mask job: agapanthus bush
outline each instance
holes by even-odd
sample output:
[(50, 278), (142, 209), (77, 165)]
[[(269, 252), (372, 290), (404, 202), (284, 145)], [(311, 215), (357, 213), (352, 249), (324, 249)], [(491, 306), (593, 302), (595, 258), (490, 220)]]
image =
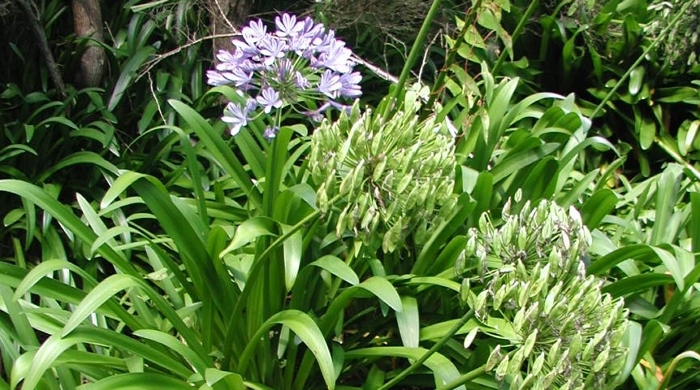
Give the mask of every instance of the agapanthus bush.
[(544, 200), (533, 208), (527, 201), (518, 215), (509, 215), (510, 200), (503, 213), (504, 224), (497, 229), (486, 215), (482, 218), (479, 229), (470, 229), (464, 260), (458, 267), (469, 268), (469, 259), (480, 275), (473, 283), (466, 278), (463, 291), (478, 320), (486, 325), (502, 324), (500, 328), (493, 329), (493, 334), (508, 340), (508, 344), (498, 345), (486, 365), (486, 370), (495, 370), (496, 380), (510, 382), (510, 388), (525, 389), (602, 389), (615, 388), (614, 376), (620, 372), (625, 362), (627, 351), (622, 342), (627, 326), (628, 312), (622, 299), (615, 299), (601, 292), (602, 280), (586, 274), (584, 257), (591, 238), (578, 213), (573, 207), (567, 211), (552, 202)]
[(268, 32), (268, 26), (261, 20), (253, 20), (241, 30), (241, 37), (232, 41), (236, 48), (234, 52), (220, 51), (217, 55), (218, 63), (215, 70), (207, 71), (208, 83), (212, 85), (231, 85), (239, 91), (243, 101), (227, 103), (222, 119), (229, 124), (231, 134), (235, 135), (253, 119), (261, 114), (275, 114), (264, 135), (270, 139), (277, 134), (282, 108), (289, 107), (317, 121), (321, 120), (325, 111), (330, 108), (347, 109), (343, 101), (361, 96), (360, 82), (362, 78), (359, 72), (353, 71), (352, 52), (343, 41), (336, 38), (333, 30), (327, 29), (320, 23), (315, 23), (310, 17), (298, 21), (296, 16), (285, 13), (275, 18), (275, 31)]

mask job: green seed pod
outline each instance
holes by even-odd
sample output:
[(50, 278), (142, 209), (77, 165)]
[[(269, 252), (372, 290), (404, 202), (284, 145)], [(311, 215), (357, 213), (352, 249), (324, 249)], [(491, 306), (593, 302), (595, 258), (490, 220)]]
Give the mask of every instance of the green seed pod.
[(485, 366), (485, 370), (488, 372), (492, 370), (503, 358), (503, 356), (500, 351), (502, 345), (498, 344), (490, 354)]
[(467, 234), (467, 241), (465, 247), (465, 254), (470, 257), (475, 255), (476, 252), (477, 238), (475, 234), (473, 234), (474, 230), (470, 228), (470, 230)]
[(384, 132), (378, 131), (374, 136), (372, 140), (371, 147), (371, 151), (372, 155), (377, 155), (383, 152), (382, 148), (384, 139)]
[(380, 155), (372, 173), (372, 180), (375, 182), (379, 182), (382, 177), (382, 176), (387, 165), (388, 160), (384, 155)]
[(477, 297), (474, 309), (476, 311), (475, 312), (479, 313), (485, 310), (486, 300), (488, 299), (489, 295), (488, 291), (484, 290)]
[(521, 373), (518, 371), (517, 373), (513, 374), (510, 385), (509, 386), (509, 390), (517, 390), (522, 389), (523, 380), (521, 377)]
[(532, 385), (534, 385), (536, 379), (535, 375), (529, 374), (528, 374), (520, 385), (518, 389), (526, 389), (531, 388)]
[(508, 198), (506, 202), (503, 207), (502, 212), (502, 216), (504, 220), (509, 218), (511, 216), (510, 212), (512, 205), (512, 198)]
[[(358, 220), (360, 216), (359, 213), (359, 208), (356, 204), (352, 209), (353, 210), (348, 210), (345, 220), (346, 224), (346, 229), (350, 231), (353, 231), (357, 236), (357, 232), (356, 225)], [(349, 204), (348, 207), (350, 206)]]
[(583, 347), (583, 343), (582, 336), (580, 331), (577, 331), (571, 339), (569, 346), (570, 353), (572, 357), (576, 357), (577, 354), (581, 351)]
[(522, 348), (519, 348), (512, 356), (512, 358), (508, 365), (507, 374), (513, 376), (520, 374), (522, 365), (524, 361), (525, 357), (524, 352)]
[(524, 227), (520, 227), (517, 238), (517, 246), (518, 250), (527, 250), (528, 244), (528, 234), (527, 229), (523, 226)]
[(525, 323), (526, 315), (526, 307), (522, 307), (515, 315), (513, 320), (512, 323), (513, 329), (515, 333), (520, 333), (521, 330)]
[(346, 229), (346, 222), (348, 211), (349, 205), (344, 208), (339, 217), (336, 226), (336, 234), (339, 238), (340, 237), (342, 236)]
[(524, 351), (523, 353), (525, 358), (529, 357), (531, 353), (537, 339), (538, 331), (539, 330), (535, 329), (534, 330), (527, 338), (523, 344), (522, 350)]
[(475, 306), (474, 294), (471, 291), (470, 286), (470, 282), (469, 278), (464, 278), (461, 283), (460, 290), (460, 301), (462, 304), (467, 303), (469, 307), (474, 308)]
[(486, 233), (488, 230), (489, 221), (486, 213), (483, 213), (480, 217), (478, 223), (479, 231), (482, 233)]
[(545, 302), (543, 309), (543, 313), (548, 316), (554, 306), (563, 285), (560, 280), (548, 293), (546, 297)]
[(507, 292), (507, 286), (503, 285), (498, 289), (494, 295), (493, 304), (493, 310), (498, 311), (506, 296)]
[(495, 374), (496, 379), (499, 381), (503, 380), (503, 379), (508, 372), (509, 362), (510, 364), (510, 359), (509, 355), (506, 355), (504, 359), (501, 360), (496, 369)]
[(340, 182), (340, 188), (338, 191), (341, 196), (348, 197), (350, 196), (350, 190), (351, 192), (353, 188), (352, 185), (352, 179), (354, 175), (355, 171), (354, 168), (352, 171), (348, 172), (348, 174), (342, 179), (344, 180)]
[(325, 184), (326, 183), (322, 183), (318, 190), (317, 194), (316, 201), (318, 207), (323, 213), (327, 213), (329, 209), (329, 200), (326, 189)]
[(609, 340), (610, 345), (615, 346), (621, 345), (620, 344), (623, 339), (626, 332), (627, 326), (627, 321), (624, 321), (624, 322), (611, 330), (611, 334)]
[(600, 352), (596, 358), (592, 367), (592, 368), (594, 372), (599, 372), (604, 368), (607, 362), (608, 364), (608, 357), (610, 353), (610, 349), (611, 348), (607, 347)]
[[(414, 172), (413, 171), (409, 171), (403, 176), (399, 182), (398, 186), (396, 188), (396, 193), (398, 194), (402, 194), (411, 183), (413, 179)], [(413, 187), (414, 191), (416, 187)]]
[(547, 365), (551, 367), (554, 367), (559, 361), (559, 351), (561, 347), (561, 340), (560, 338), (553, 344), (552, 344), (548, 352), (547, 357)]
[(554, 383), (557, 378), (557, 373), (556, 371), (552, 371), (544, 377), (543, 383), (543, 387), (546, 389), (551, 389), (554, 384)]
[(394, 251), (401, 240), (401, 238), (403, 227), (403, 217), (399, 217), (399, 218), (384, 236), (382, 244), (382, 248), (385, 253), (390, 253)]
[(527, 324), (535, 324), (540, 313), (539, 306), (539, 301), (535, 301), (529, 308), (527, 312), (526, 313), (525, 319)]
[(548, 263), (537, 273), (537, 277), (532, 286), (530, 294), (531, 296), (535, 296), (539, 295), (543, 288), (547, 285), (549, 280), (549, 276), (550, 264)]
[(543, 367), (545, 360), (546, 355), (545, 352), (541, 352), (537, 357), (531, 367), (530, 370), (531, 375), (538, 376), (540, 373)]
[(625, 352), (626, 353), (621, 353), (617, 356), (610, 362), (608, 366), (608, 370), (607, 370), (609, 375), (615, 375), (619, 373), (621, 371), (625, 364), (627, 359), (626, 358), (627, 353)]
[(376, 212), (374, 208), (374, 206), (373, 205), (370, 209), (365, 212), (362, 218), (360, 225), (360, 229), (364, 230), (368, 228), (372, 220), (372, 219), (376, 217)]
[(362, 187), (364, 183), (365, 163), (365, 159), (361, 159), (355, 168), (352, 177), (351, 186), (353, 194), (357, 193), (362, 192)]
[(592, 359), (593, 353), (595, 349), (595, 344), (593, 339), (591, 339), (586, 345), (581, 356), (581, 360), (585, 361), (589, 361)]
[(479, 330), (479, 328), (475, 327), (466, 336), (463, 344), (465, 349), (469, 349)]
[(517, 302), (519, 307), (524, 307), (527, 303), (529, 296), (529, 290), (530, 284), (529, 282), (525, 282), (520, 286)]

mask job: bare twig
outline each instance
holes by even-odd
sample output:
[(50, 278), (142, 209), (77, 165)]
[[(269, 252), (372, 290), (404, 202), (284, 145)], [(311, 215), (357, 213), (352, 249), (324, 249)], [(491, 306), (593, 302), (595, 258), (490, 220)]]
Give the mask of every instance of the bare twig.
[(165, 59), (176, 54), (189, 47), (210, 39), (222, 38), (231, 37), (237, 35), (237, 33), (228, 33), (226, 34), (219, 34), (211, 35), (199, 38), (165, 53), (157, 55), (151, 60), (145, 63), (145, 68), (141, 70), (136, 78), (135, 82), (137, 81), (145, 75), (150, 72), (150, 70), (160, 62)]
[(395, 84), (398, 82), (398, 78), (395, 76), (385, 71), (377, 66), (372, 64), (353, 54), (352, 57), (352, 61), (353, 61), (364, 66), (374, 73), (379, 77), (383, 79), (391, 82)]
[(222, 19), (223, 20), (224, 20), (229, 27), (231, 31), (235, 32), (237, 30), (236, 28), (231, 22), (228, 18), (226, 14), (222, 9), (220, 4), (218, 0), (214, 0), (214, 1)]
[(420, 68), (417, 76), (419, 83), (422, 79), (422, 75), (424, 68), (427, 63), (428, 57), (430, 55), (430, 51), (439, 37), (442, 36), (441, 31), (438, 31), (434, 36), (429, 44), (425, 48)]
[(157, 110), (160, 116), (163, 123), (163, 124), (167, 124), (166, 120), (163, 113), (158, 97), (153, 86), (153, 80), (149, 71), (147, 74), (149, 81), (150, 92), (151, 92), (153, 98), (157, 108)]
[(40, 24), (38, 13), (34, 4), (31, 0), (14, 0), (19, 4), (26, 16), (33, 32), (37, 39), (39, 49), (43, 56), (49, 71), (50, 76), (55, 86), (60, 97), (64, 98), (67, 96), (64, 82), (49, 47), (44, 30), (43, 29)]

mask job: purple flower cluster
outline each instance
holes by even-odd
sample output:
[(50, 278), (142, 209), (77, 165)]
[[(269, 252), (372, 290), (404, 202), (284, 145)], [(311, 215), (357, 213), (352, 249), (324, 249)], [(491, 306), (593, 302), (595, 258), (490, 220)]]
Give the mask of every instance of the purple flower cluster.
[[(301, 111), (315, 120), (320, 120), (324, 111), (330, 107), (348, 109), (339, 99), (354, 99), (361, 95), (360, 85), (361, 75), (353, 70), (352, 51), (346, 47), (344, 42), (335, 38), (334, 31), (314, 22), (308, 17), (303, 20), (297, 20), (296, 16), (285, 13), (275, 18), (275, 32), (267, 32), (267, 26), (260, 20), (254, 20), (242, 29), (240, 38), (232, 41), (236, 48), (234, 52), (220, 51), (217, 55), (219, 62), (215, 69), (207, 72), (209, 85), (232, 85), (247, 99), (244, 104), (230, 102), (225, 109), (222, 119), (231, 126), (231, 134), (236, 135), (260, 110), (269, 115), (272, 110), (290, 106), (296, 109), (305, 102), (316, 101), (319, 107), (312, 110), (308, 108)], [(272, 126), (265, 131), (267, 137), (274, 137), (277, 126)]]

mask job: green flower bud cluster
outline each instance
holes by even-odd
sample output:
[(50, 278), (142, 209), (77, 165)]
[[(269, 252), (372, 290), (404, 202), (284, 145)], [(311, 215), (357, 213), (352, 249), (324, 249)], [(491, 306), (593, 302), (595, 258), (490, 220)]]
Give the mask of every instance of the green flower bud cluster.
[(532, 269), (536, 264), (543, 263), (549, 264), (551, 274), (559, 280), (564, 280), (574, 275), (584, 273), (585, 269), (581, 259), (586, 256), (586, 249), (591, 241), (591, 235), (583, 223), (577, 210), (571, 206), (568, 211), (560, 207), (556, 203), (543, 200), (533, 208), (528, 200), (517, 215), (510, 215), (511, 202), (509, 198), (502, 212), (503, 224), (498, 228), (494, 227), (488, 214), (483, 214), (480, 219), (478, 229), (471, 229), (468, 234), (468, 241), (465, 253), (465, 257), (475, 257), (480, 261), (479, 272), (486, 272), (513, 267), (521, 261), (527, 269)]
[(486, 364), (486, 370), (493, 371), (497, 380), (509, 383), (510, 389), (602, 389), (613, 388), (614, 377), (623, 369), (627, 353), (622, 341), (628, 322), (628, 312), (623, 301), (601, 292), (601, 281), (593, 276), (587, 276), (582, 257), (591, 238), (577, 211), (571, 207), (568, 212), (553, 202), (543, 201), (533, 208), (527, 202), (518, 215), (509, 215), (510, 201), (503, 213), (504, 224), (496, 229), (487, 216), (482, 218), (479, 229), (470, 230), (465, 256), (481, 260), (481, 288), (471, 287), (471, 279), (464, 279), (462, 296), (475, 313), (477, 319), (487, 325), (498, 319), (506, 328), (489, 332), (510, 341), (495, 348)]
[(357, 102), (348, 113), (343, 112), (336, 122), (324, 121), (312, 136), (309, 164), (313, 179), (319, 186), (317, 193), (317, 204), (322, 211), (329, 212), (329, 199), (339, 194), (342, 199), (338, 204), (339, 215), (336, 226), (338, 237), (349, 230), (371, 247), (379, 247), (380, 243), (385, 252), (392, 252), (404, 238), (415, 229), (416, 241), (420, 242), (426, 235), (429, 226), (441, 217), (446, 217), (450, 209), (441, 205), (454, 203), (453, 187), (455, 170), (454, 139), (447, 134), (446, 126), (435, 122), (434, 116), (422, 122), (418, 116), (418, 106), (398, 112), (387, 121), (382, 115), (368, 109), (362, 114)]

